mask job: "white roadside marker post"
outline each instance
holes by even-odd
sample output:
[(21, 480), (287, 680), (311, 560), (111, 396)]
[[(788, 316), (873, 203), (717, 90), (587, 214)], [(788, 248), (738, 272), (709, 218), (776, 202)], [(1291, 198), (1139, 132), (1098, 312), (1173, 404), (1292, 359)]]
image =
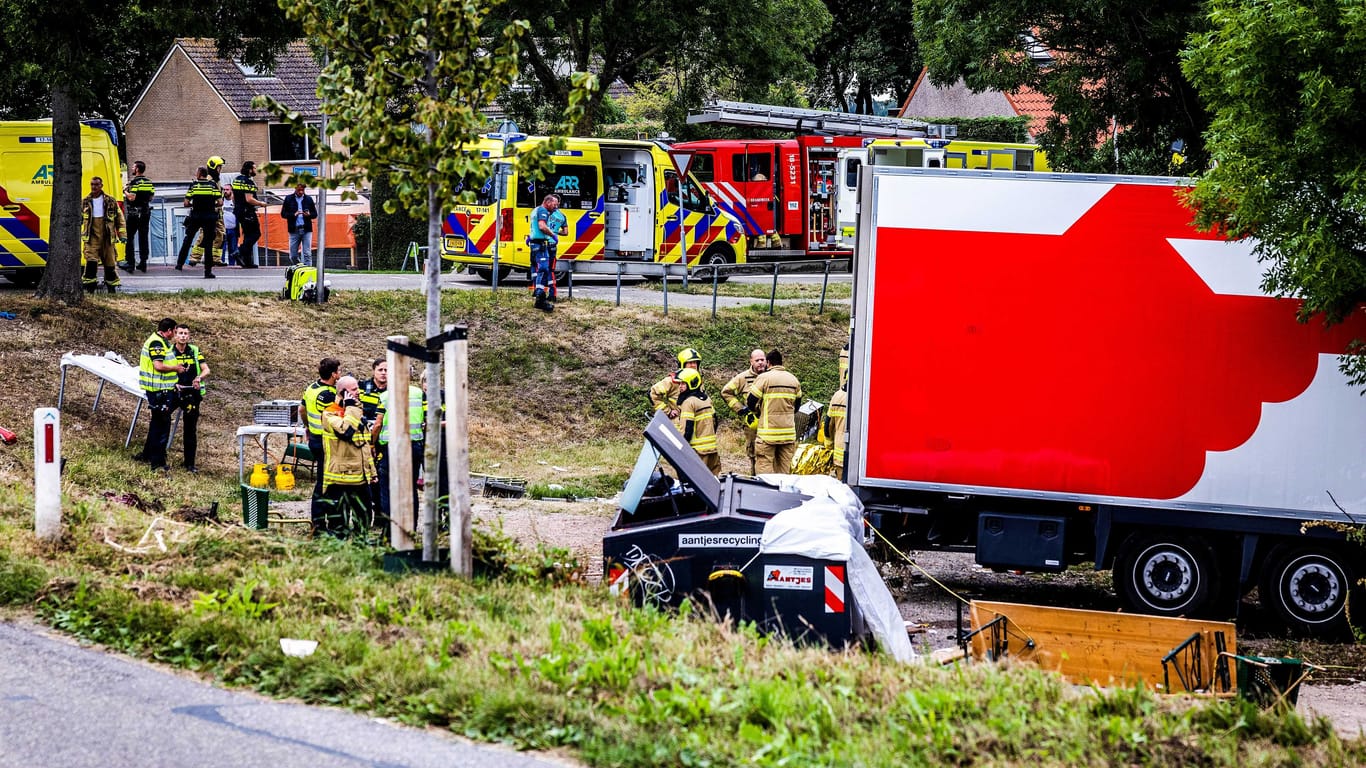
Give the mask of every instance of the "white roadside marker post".
[(56, 408), (40, 408), (34, 410), (35, 500), (35, 533), (40, 540), (51, 542), (61, 537), (61, 469), (60, 414)]

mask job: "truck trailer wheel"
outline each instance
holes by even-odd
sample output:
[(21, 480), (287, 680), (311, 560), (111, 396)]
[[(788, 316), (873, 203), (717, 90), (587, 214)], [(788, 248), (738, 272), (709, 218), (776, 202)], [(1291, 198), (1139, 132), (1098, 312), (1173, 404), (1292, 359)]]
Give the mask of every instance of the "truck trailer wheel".
[(1272, 553), (1258, 589), (1263, 607), (1272, 610), (1284, 620), (1291, 629), (1305, 635), (1323, 637), (1338, 636), (1346, 631), (1348, 599), (1356, 579), (1346, 557), (1326, 549), (1306, 547), (1281, 549)]
[(1140, 613), (1165, 616), (1199, 616), (1210, 608), (1211, 602), (1220, 592), (1220, 576), (1217, 558), (1207, 546), (1182, 537), (1154, 536), (1135, 534), (1125, 541), (1118, 554), (1113, 574), (1114, 585), (1122, 600), (1133, 610)]

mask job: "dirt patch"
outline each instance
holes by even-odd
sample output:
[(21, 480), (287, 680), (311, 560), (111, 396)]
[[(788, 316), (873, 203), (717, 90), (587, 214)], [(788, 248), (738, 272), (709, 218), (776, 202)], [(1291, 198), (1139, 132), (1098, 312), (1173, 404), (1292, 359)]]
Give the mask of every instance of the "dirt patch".
[(567, 548), (581, 561), (590, 584), (600, 582), (602, 571), (602, 539), (609, 529), (616, 512), (615, 506), (609, 502), (562, 502), (519, 499), (475, 499), (471, 505), (476, 524), (503, 531), (527, 547), (542, 545)]

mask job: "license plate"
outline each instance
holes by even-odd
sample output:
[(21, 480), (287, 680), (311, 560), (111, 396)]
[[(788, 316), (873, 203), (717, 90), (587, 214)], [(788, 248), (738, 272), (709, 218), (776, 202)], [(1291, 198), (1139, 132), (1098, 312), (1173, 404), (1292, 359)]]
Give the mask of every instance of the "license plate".
[(449, 236), (446, 239), (446, 246), (449, 251), (465, 252), (467, 248), (467, 242), (465, 238)]

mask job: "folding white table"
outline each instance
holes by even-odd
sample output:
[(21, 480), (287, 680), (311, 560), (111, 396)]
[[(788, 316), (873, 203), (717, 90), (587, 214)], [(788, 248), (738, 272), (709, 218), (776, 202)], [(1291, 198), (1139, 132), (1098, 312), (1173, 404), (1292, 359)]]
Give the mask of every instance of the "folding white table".
[[(125, 447), (129, 446), (142, 408), (146, 400), (146, 393), (141, 389), (139, 369), (111, 351), (101, 355), (67, 353), (60, 359), (60, 377), (58, 411), (62, 406), (68, 369), (73, 366), (95, 374), (100, 380), (91, 413), (98, 409), (105, 386), (111, 383), (137, 398), (137, 406), (125, 440)], [(168, 447), (173, 443), (181, 413), (177, 410), (167, 441)]]

